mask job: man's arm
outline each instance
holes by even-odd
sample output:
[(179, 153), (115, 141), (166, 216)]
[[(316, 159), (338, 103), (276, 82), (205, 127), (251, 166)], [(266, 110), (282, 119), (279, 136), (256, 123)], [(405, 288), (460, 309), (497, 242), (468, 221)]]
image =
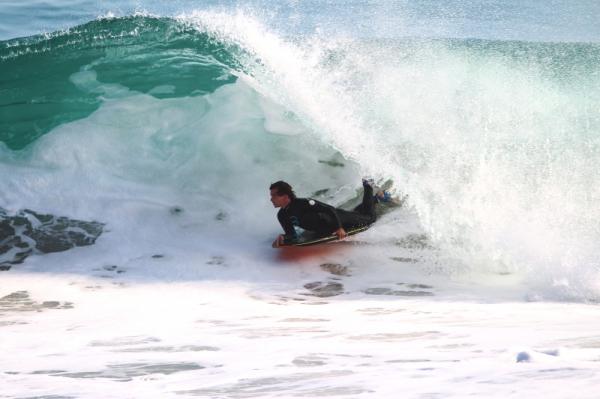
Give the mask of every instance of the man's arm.
[(285, 233), (285, 235), (278, 237), (279, 244), (283, 244), (286, 240), (287, 241), (293, 240), (297, 238), (297, 234), (293, 224), (290, 218), (281, 211), (277, 215), (278, 220), (282, 227)]

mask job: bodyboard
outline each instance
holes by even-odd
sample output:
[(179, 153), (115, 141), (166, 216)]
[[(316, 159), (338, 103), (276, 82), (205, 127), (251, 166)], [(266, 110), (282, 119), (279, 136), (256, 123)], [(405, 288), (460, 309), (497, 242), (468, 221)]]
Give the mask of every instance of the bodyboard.
[[(293, 242), (286, 244), (281, 246), (308, 246), (330, 242), (339, 240), (337, 235), (333, 234), (324, 236), (321, 236), (312, 232), (305, 231), (300, 235), (298, 239)], [(366, 230), (372, 226), (372, 224), (362, 226), (346, 230), (347, 235), (350, 236), (362, 232)]]

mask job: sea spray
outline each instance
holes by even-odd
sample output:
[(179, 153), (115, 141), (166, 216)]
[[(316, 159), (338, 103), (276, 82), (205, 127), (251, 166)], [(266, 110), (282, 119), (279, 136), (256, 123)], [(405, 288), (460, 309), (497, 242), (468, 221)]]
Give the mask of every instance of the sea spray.
[(241, 59), (247, 73), (252, 76), (257, 90), (292, 109), (317, 137), (360, 165), (363, 172), (394, 180), (397, 188), (407, 194), (429, 233), (442, 247), (476, 269), (529, 272), (532, 284), (549, 296), (595, 298), (598, 292), (597, 251), (593, 242), (598, 242), (600, 214), (596, 205), (600, 195), (596, 166), (600, 160), (599, 119), (600, 88), (597, 62), (600, 52), (598, 45), (441, 40), (360, 40), (309, 38), (299, 42), (281, 38), (251, 18), (239, 13), (234, 15), (195, 13), (182, 19), (194, 22), (201, 31), (209, 31), (224, 42), (232, 42), (251, 54)]

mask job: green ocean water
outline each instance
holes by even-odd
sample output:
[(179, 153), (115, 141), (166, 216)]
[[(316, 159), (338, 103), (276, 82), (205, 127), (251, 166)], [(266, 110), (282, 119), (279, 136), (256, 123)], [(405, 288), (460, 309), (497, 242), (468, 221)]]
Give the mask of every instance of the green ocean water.
[[(97, 109), (104, 95), (93, 90), (84, 92), (70, 80), (71, 75), (82, 70), (94, 70), (100, 82), (118, 84), (138, 92), (147, 93), (160, 86), (169, 86), (166, 90), (155, 90), (152, 95), (161, 98), (203, 95), (235, 80), (235, 73), (244, 71), (240, 55), (244, 51), (234, 43), (225, 42), (182, 22), (169, 18), (137, 16), (96, 20), (65, 31), (0, 42), (1, 89), (0, 94), (0, 141), (13, 150), (21, 149), (60, 124), (84, 117)], [(523, 69), (566, 91), (580, 92), (579, 105), (589, 119), (576, 118), (572, 123), (579, 124), (583, 134), (597, 127), (598, 117), (593, 112), (599, 97), (599, 86), (600, 45), (580, 43), (549, 43), (463, 39), (399, 39), (377, 40), (363, 40), (377, 52), (395, 53), (406, 59), (407, 64), (431, 57), (431, 61), (441, 63), (446, 61), (435, 54), (435, 48), (442, 48), (444, 52), (468, 61), (476, 73), (481, 73), (482, 66), (507, 65)], [(333, 49), (330, 59), (335, 59), (338, 53)], [(355, 71), (360, 74), (370, 71)]]
[(94, 21), (63, 32), (0, 42), (1, 91), (0, 98), (0, 140), (13, 150), (22, 149), (56, 126), (85, 117), (97, 109), (103, 98), (103, 93), (93, 90), (83, 91), (70, 80), (71, 75), (82, 70), (95, 70), (99, 80), (104, 83), (116, 83), (138, 92), (146, 93), (158, 86), (169, 85), (168, 90), (152, 94), (158, 98), (202, 95), (213, 91), (218, 87), (236, 80), (231, 73), (236, 63), (234, 57), (219, 43), (205, 34), (167, 18), (129, 17)]

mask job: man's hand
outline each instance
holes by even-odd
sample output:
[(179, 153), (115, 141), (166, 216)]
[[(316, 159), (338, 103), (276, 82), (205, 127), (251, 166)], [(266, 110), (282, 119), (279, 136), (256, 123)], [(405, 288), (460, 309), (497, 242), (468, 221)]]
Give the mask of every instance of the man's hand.
[(274, 248), (277, 248), (283, 245), (284, 243), (284, 235), (279, 235), (276, 239), (272, 244), (273, 249)]
[(334, 234), (337, 235), (338, 239), (343, 239), (348, 236), (347, 235), (346, 231), (341, 227), (337, 230), (336, 230)]

